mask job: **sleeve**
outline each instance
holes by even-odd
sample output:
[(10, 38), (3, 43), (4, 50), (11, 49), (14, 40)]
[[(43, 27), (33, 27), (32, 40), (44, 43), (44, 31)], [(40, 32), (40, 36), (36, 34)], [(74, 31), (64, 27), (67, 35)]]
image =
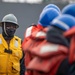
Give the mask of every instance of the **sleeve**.
[[(25, 73), (25, 69), (26, 71), (25, 66), (24, 62), (25, 64), (24, 59), (25, 55), (23, 49), (22, 51), (23, 55), (20, 61), (20, 75), (24, 75)], [(22, 41), (21, 39), (21, 43), (22, 45)]]
[(75, 75), (75, 63), (71, 64), (69, 64), (68, 59), (69, 58), (65, 59), (64, 59), (62, 63), (61, 63), (59, 67), (56, 75)]
[(68, 72), (68, 75), (75, 75), (75, 61), (70, 68)]
[(25, 69), (24, 60), (24, 56), (25, 56), (23, 51), (23, 56), (21, 60), (20, 61), (20, 75), (24, 75), (25, 73)]

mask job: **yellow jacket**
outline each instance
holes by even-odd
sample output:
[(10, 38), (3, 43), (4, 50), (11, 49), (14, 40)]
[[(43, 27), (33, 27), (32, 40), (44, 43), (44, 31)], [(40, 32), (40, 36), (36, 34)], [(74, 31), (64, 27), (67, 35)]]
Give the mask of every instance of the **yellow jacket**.
[(20, 59), (22, 58), (22, 54), (21, 43), (21, 39), (16, 36), (15, 35), (13, 39), (11, 39), (9, 46), (3, 37), (1, 33), (0, 35), (0, 75), (20, 75)]

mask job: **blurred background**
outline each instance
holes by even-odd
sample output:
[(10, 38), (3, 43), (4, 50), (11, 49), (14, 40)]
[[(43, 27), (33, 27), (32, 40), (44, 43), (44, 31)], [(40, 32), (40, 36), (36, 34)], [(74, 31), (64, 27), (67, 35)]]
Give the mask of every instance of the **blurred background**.
[[(33, 23), (37, 24), (39, 17), (40, 14), (42, 10), (46, 5), (51, 3), (55, 4), (61, 9), (68, 4), (73, 3), (75, 3), (75, 0), (0, 0), (0, 22), (1, 22), (3, 17), (8, 14), (10, 13), (14, 14), (17, 18), (18, 19), (19, 27), (16, 32), (15, 35), (16, 35), (23, 39), (24, 37), (24, 33), (27, 27), (31, 25)], [(1, 32), (1, 27), (0, 29), (0, 34)]]

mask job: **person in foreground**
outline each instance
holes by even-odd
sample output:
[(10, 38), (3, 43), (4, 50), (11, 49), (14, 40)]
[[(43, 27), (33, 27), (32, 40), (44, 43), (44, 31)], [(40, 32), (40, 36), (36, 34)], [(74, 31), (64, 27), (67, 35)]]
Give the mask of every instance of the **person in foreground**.
[[(23, 72), (21, 72), (22, 70), (21, 66), (22, 67), (23, 66), (21, 61), (20, 60), (22, 60), (23, 55), (21, 46), (21, 42), (22, 42), (20, 38), (19, 37), (14, 35), (16, 31), (16, 30), (19, 26), (17, 20), (17, 19), (14, 14), (8, 14), (6, 15), (5, 15), (0, 23), (0, 25), (2, 28), (2, 34), (0, 34), (0, 75), (23, 75)], [(21, 62), (21, 65), (20, 63)]]

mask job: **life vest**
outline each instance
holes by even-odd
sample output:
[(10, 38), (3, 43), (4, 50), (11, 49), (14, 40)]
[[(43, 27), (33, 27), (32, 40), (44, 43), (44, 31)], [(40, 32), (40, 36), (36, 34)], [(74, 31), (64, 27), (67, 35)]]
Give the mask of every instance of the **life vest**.
[[(43, 40), (44, 42), (46, 35), (47, 28), (46, 30), (46, 28), (42, 28), (44, 29), (34, 31), (28, 41), (26, 41), (23, 47), (25, 54), (25, 68), (33, 58), (34, 57), (30, 52), (33, 47), (35, 47), (41, 43), (42, 43)], [(29, 75), (30, 75), (30, 74), (29, 73)]]
[(24, 39), (22, 45), (23, 50), (25, 51), (24, 46), (29, 39), (31, 39), (31, 36), (33, 36), (32, 33), (36, 31), (42, 30), (44, 28), (42, 26), (38, 24), (39, 25), (33, 25), (27, 28), (25, 32)]
[(30, 62), (27, 67), (28, 72), (29, 71), (31, 71), (32, 74), (30, 75), (56, 75), (56, 73), (58, 69), (58, 68), (63, 60), (67, 57), (68, 57), (68, 48), (65, 46), (56, 44), (48, 43), (45, 39), (41, 44), (36, 47), (35, 47), (30, 51), (32, 55), (36, 55), (35, 56)]
[(1, 33), (0, 35), (0, 75), (20, 75), (20, 59), (22, 58), (22, 54), (21, 43), (21, 39), (16, 36), (14, 36), (11, 40), (9, 46), (3, 37)]
[(40, 44), (44, 39), (45, 41), (46, 35), (46, 31), (47, 33), (48, 28), (43, 28), (43, 29), (38, 31), (37, 29), (35, 32), (33, 32), (30, 38), (26, 43), (25, 41), (25, 44), (23, 48), (25, 52), (31, 50), (31, 48), (35, 47)]
[(75, 26), (73, 27), (72, 28), (65, 32), (64, 33), (63, 35), (66, 37), (70, 39), (70, 43), (69, 54), (69, 63), (72, 64), (75, 62)]

